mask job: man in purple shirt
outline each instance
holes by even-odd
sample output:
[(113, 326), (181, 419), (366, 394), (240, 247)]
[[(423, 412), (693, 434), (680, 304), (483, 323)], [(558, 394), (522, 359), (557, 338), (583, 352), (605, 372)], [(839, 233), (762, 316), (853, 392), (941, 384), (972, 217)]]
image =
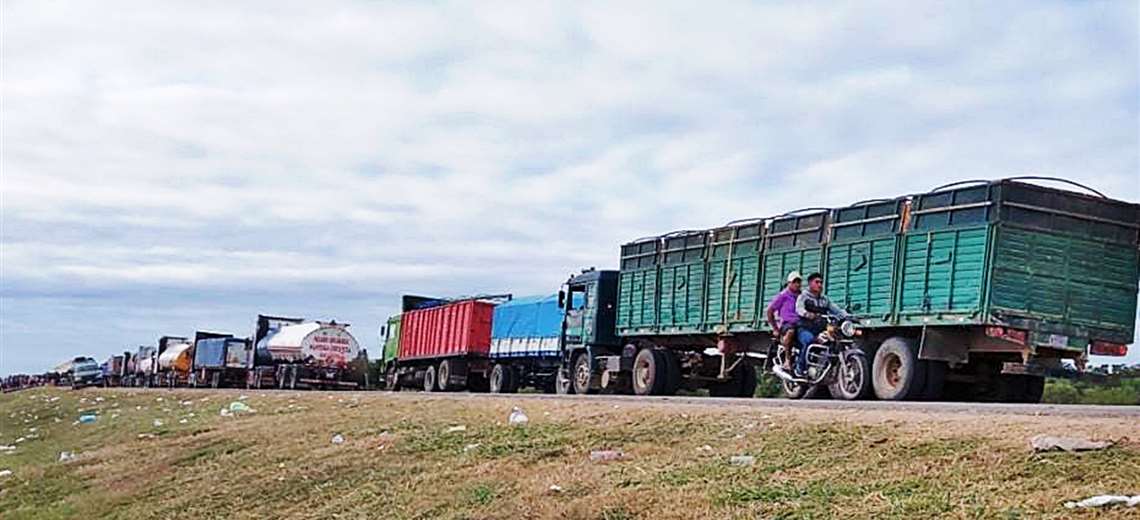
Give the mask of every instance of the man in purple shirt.
[(799, 271), (791, 271), (786, 278), (786, 288), (777, 295), (770, 303), (767, 308), (767, 321), (772, 330), (776, 332), (781, 343), (785, 347), (784, 367), (787, 371), (792, 371), (791, 359), (792, 343), (799, 318), (796, 308), (796, 303), (802, 289), (802, 279)]

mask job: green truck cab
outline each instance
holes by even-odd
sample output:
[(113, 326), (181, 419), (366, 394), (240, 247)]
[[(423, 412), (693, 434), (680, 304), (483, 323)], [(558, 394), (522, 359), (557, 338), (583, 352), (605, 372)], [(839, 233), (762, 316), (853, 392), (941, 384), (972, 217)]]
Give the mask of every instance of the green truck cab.
[[(769, 362), (773, 341), (764, 311), (791, 271), (823, 273), (829, 299), (861, 319), (863, 349), (871, 363), (869, 382), (878, 398), (892, 400), (945, 398), (1014, 401), (1039, 401), (1045, 376), (1059, 371), (1065, 359), (1082, 369), (1089, 355), (1124, 355), (1134, 337), (1139, 271), (1140, 205), (1077, 192), (1046, 187), (1018, 178), (960, 183), (922, 194), (862, 202), (841, 208), (805, 210), (775, 217), (737, 221), (715, 229), (681, 231), (622, 244), (619, 271), (589, 271), (571, 278), (566, 286), (564, 337), (566, 391), (583, 392), (607, 388), (653, 394), (672, 393), (679, 388), (706, 389), (715, 396), (748, 396), (755, 385), (755, 368)], [(580, 307), (573, 298), (576, 293), (585, 297)]]

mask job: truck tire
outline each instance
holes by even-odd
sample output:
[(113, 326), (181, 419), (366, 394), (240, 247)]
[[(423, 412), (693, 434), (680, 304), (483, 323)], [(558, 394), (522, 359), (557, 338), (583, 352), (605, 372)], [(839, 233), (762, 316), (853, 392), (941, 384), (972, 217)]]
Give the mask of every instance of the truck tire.
[(593, 374), (588, 353), (584, 352), (576, 354), (572, 365), (573, 371), (571, 374), (572, 378), (573, 392), (576, 394), (583, 395), (595, 393), (595, 391), (592, 387)]
[(429, 366), (425, 371), (423, 378), (423, 390), (426, 392), (434, 392), (436, 389), (436, 370), (435, 366)]
[(874, 393), (879, 399), (896, 401), (917, 398), (923, 390), (925, 377), (925, 366), (918, 360), (911, 340), (897, 336), (886, 339), (879, 347), (874, 358), (872, 369)]
[(491, 393), (507, 393), (509, 389), (509, 372), (503, 364), (496, 363), (492, 368), (489, 384)]
[(632, 373), (633, 390), (635, 395), (660, 395), (664, 388), (667, 375), (666, 363), (662, 355), (652, 348), (643, 348), (637, 354), (634, 359)]
[(871, 364), (864, 354), (848, 354), (846, 369), (839, 374), (836, 382), (829, 385), (829, 393), (833, 399), (842, 400), (859, 400), (866, 399), (872, 392)]
[(572, 379), (561, 366), (557, 371), (555, 377), (555, 392), (560, 395), (569, 395), (574, 393), (574, 388)]
[(437, 380), (437, 388), (442, 392), (446, 392), (454, 389), (451, 384), (450, 380), (452, 375), (452, 365), (449, 360), (442, 360), (439, 364), (436, 374)]

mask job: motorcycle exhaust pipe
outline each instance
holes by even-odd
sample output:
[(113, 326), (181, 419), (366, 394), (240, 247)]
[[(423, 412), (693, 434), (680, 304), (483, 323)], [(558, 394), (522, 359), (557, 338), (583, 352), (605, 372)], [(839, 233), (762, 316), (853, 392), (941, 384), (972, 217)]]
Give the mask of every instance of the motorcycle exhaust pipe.
[(798, 384), (805, 384), (810, 382), (806, 380), (798, 378), (786, 372), (780, 364), (773, 364), (772, 370), (775, 375), (786, 382)]

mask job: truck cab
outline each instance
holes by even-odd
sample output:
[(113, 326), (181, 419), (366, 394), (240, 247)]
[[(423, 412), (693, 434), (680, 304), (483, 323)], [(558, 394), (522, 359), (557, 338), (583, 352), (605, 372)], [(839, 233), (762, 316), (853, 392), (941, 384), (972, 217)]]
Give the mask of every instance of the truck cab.
[(594, 377), (596, 372), (595, 359), (599, 356), (620, 354), (621, 342), (615, 331), (618, 271), (589, 269), (570, 277), (559, 293), (559, 307), (563, 310), (562, 331), (559, 344), (562, 355), (563, 368), (558, 387), (562, 392), (588, 393), (596, 384)]

